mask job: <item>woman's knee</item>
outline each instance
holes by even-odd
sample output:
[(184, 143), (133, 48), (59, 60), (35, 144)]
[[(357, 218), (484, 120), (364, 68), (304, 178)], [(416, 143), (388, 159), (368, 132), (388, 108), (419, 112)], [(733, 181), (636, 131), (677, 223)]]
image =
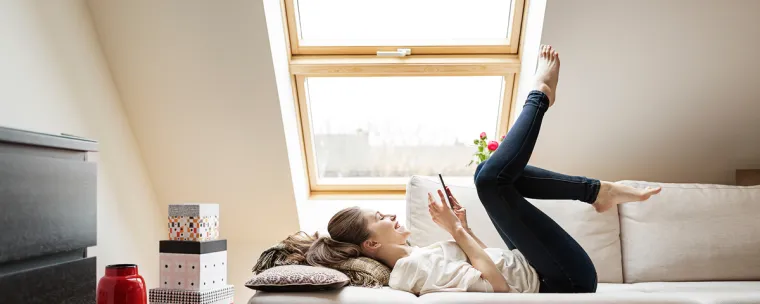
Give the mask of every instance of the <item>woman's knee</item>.
[(485, 190), (490, 189), (495, 189), (498, 184), (498, 179), (499, 171), (486, 161), (479, 164), (476, 170), (474, 179), (476, 188), (480, 191), (481, 189)]
[(505, 173), (503, 168), (499, 167), (495, 167), (496, 163), (490, 163), (487, 161), (478, 165), (477, 170), (476, 168), (474, 179), (476, 188), (480, 189), (483, 188), (494, 188), (514, 185), (516, 178)]
[(497, 175), (489, 173), (489, 170), (479, 170), (478, 174), (476, 175), (474, 180), (475, 186), (478, 192), (479, 193), (489, 191), (495, 191), (498, 184), (497, 182), (498, 180)]
[(485, 161), (477, 165), (473, 178), (476, 179), (480, 172), (482, 168), (485, 164)]

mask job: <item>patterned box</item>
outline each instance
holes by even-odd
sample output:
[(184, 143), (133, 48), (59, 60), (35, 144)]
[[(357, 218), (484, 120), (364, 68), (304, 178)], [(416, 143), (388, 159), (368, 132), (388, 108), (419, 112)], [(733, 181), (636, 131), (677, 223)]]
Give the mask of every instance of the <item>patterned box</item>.
[(169, 240), (194, 241), (201, 242), (215, 240), (219, 238), (219, 208), (218, 204), (173, 204), (169, 206), (168, 222), (169, 236)]
[(227, 286), (227, 262), (226, 239), (207, 242), (165, 241), (160, 242), (160, 288), (167, 289), (193, 291), (202, 291), (215, 289)]
[(203, 291), (188, 291), (159, 288), (149, 289), (149, 303), (152, 304), (232, 304), (234, 299), (234, 287), (231, 285), (226, 285), (215, 289)]

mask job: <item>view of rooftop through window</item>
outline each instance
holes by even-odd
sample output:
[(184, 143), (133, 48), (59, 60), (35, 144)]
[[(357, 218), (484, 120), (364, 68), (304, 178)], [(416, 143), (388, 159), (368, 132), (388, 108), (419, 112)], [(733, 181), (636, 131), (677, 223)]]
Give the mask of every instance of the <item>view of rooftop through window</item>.
[(498, 120), (503, 79), (497, 76), (463, 77), (309, 77), (306, 84), (319, 178), (346, 177), (406, 177), (416, 173), (433, 175), (439, 173), (455, 176), (471, 175), (475, 167), (467, 166), (475, 149), (472, 141), (483, 131), (494, 136)]

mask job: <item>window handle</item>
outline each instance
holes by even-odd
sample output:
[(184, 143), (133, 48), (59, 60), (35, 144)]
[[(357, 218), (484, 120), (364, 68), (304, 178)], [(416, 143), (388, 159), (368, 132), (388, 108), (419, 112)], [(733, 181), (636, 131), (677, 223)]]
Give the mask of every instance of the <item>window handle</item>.
[(377, 56), (382, 57), (403, 57), (411, 55), (411, 49), (407, 48), (401, 48), (403, 49), (398, 49), (395, 51), (377, 51)]

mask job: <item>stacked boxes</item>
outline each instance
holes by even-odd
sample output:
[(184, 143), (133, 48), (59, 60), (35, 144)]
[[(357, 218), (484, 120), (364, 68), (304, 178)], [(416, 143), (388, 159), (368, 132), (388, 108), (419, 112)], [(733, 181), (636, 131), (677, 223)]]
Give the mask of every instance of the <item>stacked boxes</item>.
[(169, 206), (168, 226), (169, 230), (169, 240), (160, 241), (160, 287), (151, 289), (149, 293), (149, 303), (154, 304), (228, 304), (233, 303), (234, 287), (227, 282), (227, 241), (219, 239), (219, 207), (215, 204), (182, 204)]

